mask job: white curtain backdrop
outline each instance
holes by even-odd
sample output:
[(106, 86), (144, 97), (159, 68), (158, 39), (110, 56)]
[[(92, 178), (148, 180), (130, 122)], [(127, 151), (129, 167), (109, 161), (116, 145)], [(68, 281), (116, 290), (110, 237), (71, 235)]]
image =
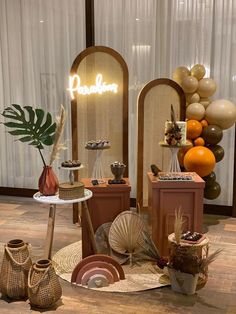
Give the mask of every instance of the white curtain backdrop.
[[(31, 105), (35, 107), (40, 107), (51, 113), (54, 118), (59, 112), (61, 103), (65, 106), (68, 116), (64, 136), (68, 149), (60, 159), (71, 158), (71, 149), (70, 98), (67, 91), (69, 71), (73, 61), (79, 52), (85, 48), (85, 9), (83, 0), (0, 0), (0, 112), (6, 107), (13, 103), (24, 105)], [(38, 151), (33, 147), (18, 141), (7, 133), (4, 126), (0, 124), (0, 186), (13, 187), (36, 188), (38, 179), (43, 167)], [(48, 161), (50, 151), (46, 151), (44, 155)], [(57, 169), (60, 162), (56, 162), (53, 169)], [(60, 171), (59, 175), (62, 179), (65, 175)]]
[[(164, 77), (171, 78), (173, 70), (180, 65), (184, 65), (190, 67), (194, 64), (199, 63), (204, 64), (207, 69), (207, 77), (212, 77), (217, 83), (217, 90), (214, 99), (224, 98), (233, 101), (236, 105), (236, 1), (232, 0), (114, 0), (95, 0), (95, 45), (105, 45), (116, 49), (125, 59), (129, 68), (129, 112), (129, 174), (132, 184), (132, 197), (136, 196), (136, 155), (137, 149), (136, 145), (137, 125), (137, 97), (142, 87), (149, 81), (156, 78)], [(230, 130), (224, 131), (223, 139), (220, 144), (225, 148), (225, 157), (216, 167), (216, 175), (222, 189), (221, 195), (216, 200), (209, 202), (221, 205), (232, 205), (233, 189), (234, 133), (234, 126)]]

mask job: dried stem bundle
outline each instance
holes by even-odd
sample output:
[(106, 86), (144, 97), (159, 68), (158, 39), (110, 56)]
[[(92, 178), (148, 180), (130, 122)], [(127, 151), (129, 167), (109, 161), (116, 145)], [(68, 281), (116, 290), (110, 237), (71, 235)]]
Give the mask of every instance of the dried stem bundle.
[(49, 165), (53, 165), (52, 164), (59, 156), (60, 149), (61, 150), (65, 150), (66, 148), (66, 146), (64, 144), (60, 143), (60, 139), (63, 132), (66, 118), (66, 114), (63, 105), (61, 105), (61, 107), (60, 116), (56, 118), (56, 128), (54, 142), (53, 148), (51, 153)]
[(175, 210), (175, 215), (174, 230), (176, 243), (179, 244), (181, 240), (181, 236), (183, 232), (183, 216), (181, 210), (181, 208), (177, 209), (179, 210)]

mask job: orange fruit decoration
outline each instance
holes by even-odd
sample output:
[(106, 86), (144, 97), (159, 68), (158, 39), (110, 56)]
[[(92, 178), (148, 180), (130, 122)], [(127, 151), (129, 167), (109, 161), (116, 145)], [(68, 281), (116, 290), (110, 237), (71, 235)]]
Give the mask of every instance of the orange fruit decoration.
[(187, 152), (184, 157), (184, 166), (187, 171), (192, 172), (196, 172), (199, 176), (203, 177), (209, 175), (213, 170), (216, 162), (214, 154), (207, 148), (203, 146), (196, 146), (187, 151)]
[(205, 144), (205, 140), (201, 137), (199, 137), (194, 140), (194, 145), (197, 146), (204, 146)]
[(208, 124), (207, 120), (204, 119), (200, 121), (201, 124), (203, 128), (207, 126), (208, 126)]
[(187, 138), (190, 139), (194, 139), (200, 136), (202, 131), (202, 126), (200, 122), (196, 120), (188, 120), (187, 123)]

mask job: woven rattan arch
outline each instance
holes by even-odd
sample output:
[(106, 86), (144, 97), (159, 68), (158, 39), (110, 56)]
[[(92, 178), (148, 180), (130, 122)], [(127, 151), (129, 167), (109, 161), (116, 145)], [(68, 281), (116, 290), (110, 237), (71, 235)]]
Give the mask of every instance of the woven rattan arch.
[[(164, 78), (159, 78), (161, 79), (156, 79), (148, 83), (141, 91), (138, 98), (138, 145), (137, 168), (137, 206), (142, 209), (143, 207), (143, 179), (145, 151), (144, 150), (144, 127), (145, 105), (145, 100), (149, 92), (154, 88), (158, 86), (161, 90), (162, 87), (168, 86), (174, 89), (178, 95), (179, 101), (179, 120), (185, 120), (185, 113), (186, 101), (184, 93), (181, 87), (177, 83), (172, 80)], [(167, 114), (166, 119), (169, 119), (169, 108), (166, 113)], [(151, 118), (156, 120), (158, 124), (158, 116), (156, 116)], [(152, 141), (152, 135), (150, 135), (149, 140)], [(164, 139), (164, 132), (162, 135)]]

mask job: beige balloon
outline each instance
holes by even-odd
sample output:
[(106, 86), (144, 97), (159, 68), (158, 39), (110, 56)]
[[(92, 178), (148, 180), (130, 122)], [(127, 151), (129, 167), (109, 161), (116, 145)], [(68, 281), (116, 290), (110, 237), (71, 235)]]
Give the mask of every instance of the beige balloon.
[(215, 93), (216, 89), (216, 84), (214, 80), (210, 78), (204, 78), (199, 81), (197, 93), (199, 94), (201, 98), (206, 98), (210, 97)]
[(174, 71), (172, 77), (173, 75), (173, 80), (179, 84), (180, 85), (182, 84), (182, 80), (186, 77), (190, 75), (190, 72), (188, 68), (183, 66), (181, 66), (177, 68)]
[(186, 110), (186, 117), (189, 119), (197, 120), (199, 121), (203, 119), (205, 115), (205, 109), (203, 105), (199, 103), (193, 103), (189, 105)]
[(196, 93), (192, 93), (184, 95), (186, 96), (186, 100), (189, 104), (194, 103), (198, 103), (200, 99), (200, 96)]
[(210, 103), (206, 110), (206, 120), (207, 120), (209, 124), (213, 124), (217, 125), (223, 129), (224, 130), (229, 128), (235, 124), (236, 120), (236, 105), (231, 102), (227, 100), (223, 99), (219, 99), (214, 101)]
[(200, 103), (204, 106), (205, 110), (211, 102), (212, 101), (208, 98), (200, 98), (199, 104)]
[(182, 87), (185, 93), (193, 93), (197, 90), (198, 86), (198, 81), (195, 77), (191, 76), (188, 76), (184, 78), (182, 82)]
[(204, 66), (200, 64), (197, 64), (193, 66), (190, 71), (192, 76), (193, 76), (199, 80), (201, 80), (204, 76), (206, 72), (205, 68)]

